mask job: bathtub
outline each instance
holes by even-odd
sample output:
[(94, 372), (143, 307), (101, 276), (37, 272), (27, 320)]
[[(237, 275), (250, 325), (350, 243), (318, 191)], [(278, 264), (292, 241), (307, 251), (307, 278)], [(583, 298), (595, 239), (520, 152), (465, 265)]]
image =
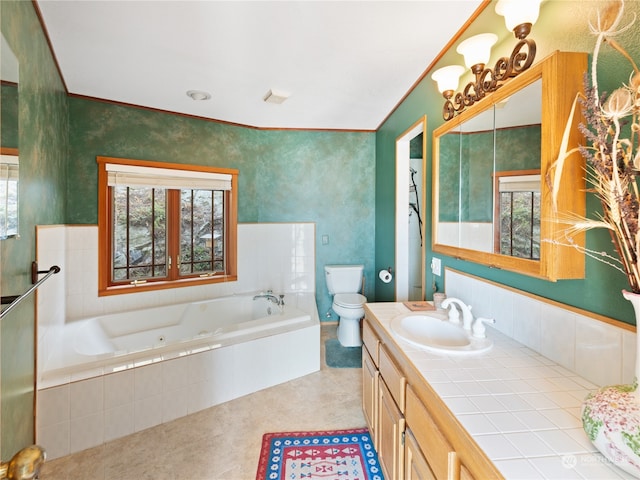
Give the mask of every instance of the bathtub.
[(301, 293), (285, 295), (285, 305), (281, 308), (264, 298), (254, 299), (256, 292), (190, 303), (164, 306), (111, 314), (69, 322), (55, 335), (56, 341), (49, 346), (44, 366), (38, 376), (40, 389), (120, 371), (166, 360), (220, 348), (286, 332), (316, 326), (319, 333), (319, 321), (314, 295)]
[(320, 326), (314, 293), (286, 294), (283, 310), (263, 299), (253, 300), (253, 294), (237, 295), (201, 302), (140, 310), (68, 322), (40, 354), (48, 353), (47, 358), (39, 358), (38, 381), (36, 395), (36, 443), (45, 447), (49, 460), (99, 445), (281, 383), (313, 373), (320, 369)]

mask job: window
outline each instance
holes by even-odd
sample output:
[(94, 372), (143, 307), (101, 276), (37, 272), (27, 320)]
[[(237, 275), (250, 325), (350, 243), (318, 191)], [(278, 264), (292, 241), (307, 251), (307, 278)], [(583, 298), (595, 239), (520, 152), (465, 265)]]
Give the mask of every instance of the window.
[(9, 237), (14, 237), (18, 235), (18, 190), (19, 168), (19, 158), (16, 149), (3, 148), (0, 154), (0, 239), (5, 239)]
[(497, 192), (496, 207), (498, 211), (495, 237), (496, 249), (500, 254), (535, 260), (540, 259), (540, 221), (541, 211), (540, 178), (539, 171), (510, 172), (500, 172), (497, 176)]
[(99, 294), (104, 295), (236, 280), (237, 182), (237, 170), (98, 157), (99, 171)]

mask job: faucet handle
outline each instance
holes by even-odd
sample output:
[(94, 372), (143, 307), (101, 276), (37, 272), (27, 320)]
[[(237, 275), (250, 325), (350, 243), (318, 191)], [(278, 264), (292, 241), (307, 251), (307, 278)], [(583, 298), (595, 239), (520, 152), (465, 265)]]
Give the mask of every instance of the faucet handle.
[(284, 294), (280, 294), (279, 296), (280, 300), (280, 305), (283, 306), (285, 305), (284, 299), (285, 295)]
[(455, 304), (451, 303), (449, 307), (448, 316), (448, 321), (454, 324), (459, 324), (460, 322), (460, 314), (457, 307), (456, 308)]
[(472, 333), (473, 337), (480, 338), (486, 338), (486, 332), (485, 323), (495, 324), (495, 319), (491, 318), (477, 317), (475, 321), (472, 326)]

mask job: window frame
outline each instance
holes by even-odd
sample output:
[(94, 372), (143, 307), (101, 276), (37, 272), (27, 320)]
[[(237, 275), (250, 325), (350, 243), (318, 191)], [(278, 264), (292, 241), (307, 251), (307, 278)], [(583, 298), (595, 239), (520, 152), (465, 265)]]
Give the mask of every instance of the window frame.
[[(219, 283), (237, 280), (237, 227), (238, 169), (233, 169), (204, 166), (98, 156), (96, 160), (98, 164), (98, 295), (103, 296)], [(134, 282), (125, 284), (111, 282), (111, 272), (113, 264), (112, 253), (113, 214), (111, 206), (112, 191), (108, 184), (107, 164), (116, 164), (197, 172), (230, 174), (231, 178), (231, 190), (225, 191), (225, 224), (224, 241), (226, 246), (225, 263), (225, 271), (203, 276), (184, 276), (173, 279), (149, 279), (144, 282)], [(167, 248), (169, 253), (171, 242), (179, 241), (179, 220), (180, 208), (167, 209)], [(167, 189), (167, 197), (173, 194), (179, 196), (179, 189)], [(172, 259), (172, 268), (178, 268), (176, 260)]]

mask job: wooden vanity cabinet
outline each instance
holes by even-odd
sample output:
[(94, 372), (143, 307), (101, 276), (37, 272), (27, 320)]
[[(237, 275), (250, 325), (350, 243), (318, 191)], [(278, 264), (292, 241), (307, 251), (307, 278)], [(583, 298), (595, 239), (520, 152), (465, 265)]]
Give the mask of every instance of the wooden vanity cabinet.
[(363, 411), (367, 424), (372, 436), (385, 480), (402, 480), (404, 467), (404, 452), (403, 439), (405, 427), (404, 413), (406, 380), (376, 335), (365, 322), (363, 328)]
[(375, 437), (374, 443), (385, 480), (465, 480), (503, 478), (492, 463), (475, 443), (397, 345), (365, 306), (366, 314), (363, 329), (363, 408), (369, 429)]
[(420, 449), (420, 448), (410, 428), (405, 429), (404, 443), (404, 447), (405, 467), (404, 465), (405, 480), (437, 480), (437, 478), (431, 469)]
[(378, 450), (378, 396), (379, 385), (378, 356), (379, 340), (369, 325), (363, 321), (363, 328), (362, 337), (363, 341), (362, 356), (363, 392), (362, 404), (364, 416), (375, 448)]
[(378, 449), (378, 437), (377, 433), (378, 429), (377, 423), (378, 415), (378, 391), (379, 373), (373, 360), (366, 347), (362, 347), (362, 354), (363, 390), (362, 404), (364, 416), (375, 448)]
[(459, 463), (456, 452), (444, 436), (423, 404), (409, 385), (407, 389), (406, 421), (412, 430), (416, 445), (419, 447), (419, 451), (413, 453), (414, 458), (421, 454), (424, 460), (436, 479), (457, 479), (459, 475)]

